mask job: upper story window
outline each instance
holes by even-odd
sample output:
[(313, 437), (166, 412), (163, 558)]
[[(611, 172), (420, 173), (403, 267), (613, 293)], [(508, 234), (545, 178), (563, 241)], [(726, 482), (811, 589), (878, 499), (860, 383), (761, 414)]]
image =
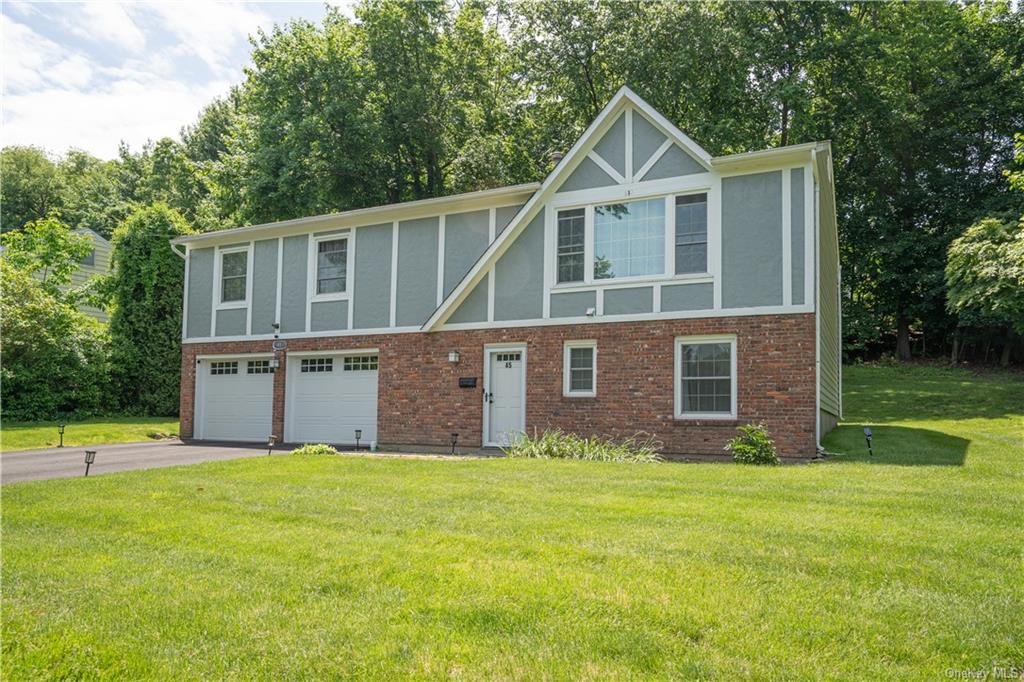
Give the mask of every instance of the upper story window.
[(594, 207), (594, 279), (605, 279), (660, 274), (664, 273), (665, 217), (665, 200), (655, 199), (598, 206)]
[(348, 245), (348, 238), (336, 238), (317, 242), (316, 282), (316, 294), (331, 294), (342, 293), (346, 292)]
[(225, 252), (221, 254), (221, 303), (245, 301), (247, 292), (247, 280), (248, 250), (243, 250)]
[(707, 273), (707, 227), (708, 223), (707, 210), (707, 193), (678, 196), (675, 199), (675, 274)]
[(557, 264), (558, 282), (578, 282), (584, 280), (585, 252), (585, 209), (581, 208), (558, 212), (557, 241)]
[(652, 198), (558, 210), (556, 216), (557, 250), (556, 255), (556, 284), (586, 283), (623, 278), (650, 278), (701, 275), (708, 273), (708, 193), (704, 192), (663, 196)]
[(96, 251), (93, 247), (81, 260), (79, 265), (86, 266), (95, 266), (95, 259)]

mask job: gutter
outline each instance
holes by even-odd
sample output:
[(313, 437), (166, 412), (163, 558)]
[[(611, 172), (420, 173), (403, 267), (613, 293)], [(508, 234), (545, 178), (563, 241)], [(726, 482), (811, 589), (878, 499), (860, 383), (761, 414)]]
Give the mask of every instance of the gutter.
[(171, 250), (177, 255), (184, 260), (188, 260), (187, 259), (186, 253), (177, 251), (177, 247), (181, 244), (175, 241), (171, 241)]

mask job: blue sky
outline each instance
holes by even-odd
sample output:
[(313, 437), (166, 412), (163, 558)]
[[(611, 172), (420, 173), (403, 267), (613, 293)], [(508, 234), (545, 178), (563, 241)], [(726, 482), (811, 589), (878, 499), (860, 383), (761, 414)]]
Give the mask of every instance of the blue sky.
[[(204, 105), (243, 79), (250, 52), (248, 36), (294, 17), (318, 21), (326, 14), (325, 2), (101, 2), (61, 3), (3, 0), (0, 32), (2, 39), (2, 108), (0, 138), (1, 144), (33, 144), (61, 154), (73, 146), (103, 158), (114, 158), (121, 139), (137, 149), (149, 139), (178, 135), (182, 126), (193, 122)], [(350, 14), (350, 0), (329, 3)]]

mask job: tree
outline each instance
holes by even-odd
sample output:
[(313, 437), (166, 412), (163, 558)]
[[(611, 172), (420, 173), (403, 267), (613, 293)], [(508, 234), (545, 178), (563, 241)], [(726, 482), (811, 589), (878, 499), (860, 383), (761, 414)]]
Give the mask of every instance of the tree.
[(22, 230), (4, 233), (0, 239), (3, 245), (5, 265), (38, 277), (45, 292), (62, 301), (65, 295), (60, 290), (71, 282), (71, 275), (91, 250), (91, 241), (87, 236), (76, 233), (60, 221), (57, 213), (52, 213), (47, 217), (29, 222)]
[(117, 163), (113, 161), (103, 161), (81, 150), (71, 149), (57, 165), (63, 194), (62, 207), (62, 216), (65, 222), (75, 228), (88, 228), (108, 239), (119, 222), (123, 220), (131, 209), (131, 205), (124, 195), (117, 174)]
[(62, 207), (62, 192), (61, 179), (56, 165), (43, 149), (29, 146), (9, 146), (0, 151), (0, 175), (2, 179), (0, 186), (0, 229), (4, 232), (21, 228), (29, 222), (43, 218), (52, 211)]
[(0, 318), (3, 322), (3, 362), (0, 368), (0, 395), (5, 419), (33, 421), (71, 415), (85, 416), (99, 413), (110, 407), (106, 390), (109, 345), (105, 326), (80, 312), (59, 298), (18, 261), (5, 257), (0, 272), (3, 295), (0, 299)]
[(181, 319), (184, 263), (172, 250), (168, 240), (192, 232), (180, 214), (165, 204), (158, 203), (135, 211), (114, 232), (113, 269), (106, 286), (113, 303), (113, 312), (110, 320), (112, 389), (123, 409), (128, 412), (162, 416), (178, 414)]
[(950, 245), (945, 273), (947, 291), (947, 304), (950, 312), (971, 320), (975, 326), (990, 326), (1006, 331), (1001, 363), (1004, 367), (1009, 363), (1014, 334), (1024, 334), (1024, 214), (1017, 219), (1011, 216), (984, 218), (970, 227)]

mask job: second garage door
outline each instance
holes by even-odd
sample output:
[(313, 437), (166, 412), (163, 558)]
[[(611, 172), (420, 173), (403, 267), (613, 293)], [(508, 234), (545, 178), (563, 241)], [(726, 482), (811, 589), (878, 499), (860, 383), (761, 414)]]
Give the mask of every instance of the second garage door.
[(378, 355), (374, 353), (349, 353), (290, 358), (286, 378), (286, 416), (285, 441), (293, 443), (316, 443), (355, 444), (355, 430), (362, 430), (360, 444), (368, 445), (377, 439)]

